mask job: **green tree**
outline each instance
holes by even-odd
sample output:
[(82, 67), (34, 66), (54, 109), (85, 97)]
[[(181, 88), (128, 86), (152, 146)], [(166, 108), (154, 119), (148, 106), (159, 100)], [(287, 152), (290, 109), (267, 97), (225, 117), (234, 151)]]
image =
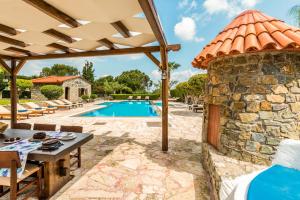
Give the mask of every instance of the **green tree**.
[(123, 84), (132, 89), (133, 92), (139, 91), (139, 92), (143, 91), (144, 92), (150, 87), (152, 86), (152, 82), (149, 76), (142, 72), (138, 70), (129, 70), (131, 71), (126, 71), (121, 74), (122, 75), (117, 76), (115, 80), (121, 84)]
[(106, 81), (109, 82), (113, 82), (114, 78), (113, 76), (104, 76), (106, 77), (101, 77), (96, 80), (95, 81), (93, 85), (93, 93), (97, 94), (99, 96), (104, 96), (102, 95), (106, 94), (104, 86), (104, 84)]
[(62, 64), (55, 64), (51, 67), (45, 67), (43, 68), (41, 74), (40, 72), (40, 76), (73, 76), (79, 75), (80, 73), (76, 67), (75, 69), (75, 67)]
[(88, 61), (86, 61), (83, 68), (82, 73), (82, 77), (86, 80), (93, 84), (94, 82), (94, 77), (95, 77), (94, 73), (95, 71), (93, 67), (93, 63)]
[(298, 27), (300, 27), (300, 5), (296, 5), (294, 6), (290, 9), (289, 14), (294, 18), (296, 22)]
[(199, 96), (204, 94), (205, 87), (205, 83), (207, 78), (207, 74), (196, 74), (189, 78), (188, 82), (189, 88), (189, 93), (195, 96)]
[(58, 99), (63, 93), (63, 88), (61, 86), (53, 85), (45, 85), (40, 88), (41, 93), (48, 99), (51, 100)]

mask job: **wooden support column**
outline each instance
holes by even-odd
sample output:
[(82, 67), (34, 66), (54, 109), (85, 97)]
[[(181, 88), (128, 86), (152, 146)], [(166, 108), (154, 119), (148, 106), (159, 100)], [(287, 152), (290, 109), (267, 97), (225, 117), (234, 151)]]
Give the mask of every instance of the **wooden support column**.
[(16, 76), (17, 76), (15, 72), (17, 67), (15, 58), (11, 60), (11, 71), (10, 90), (11, 108), (11, 127), (12, 129), (17, 122), (17, 102), (18, 96), (17, 98), (18, 93), (17, 93)]
[(162, 79), (162, 94), (161, 92), (162, 100), (162, 151), (168, 151), (168, 101), (169, 89), (168, 70), (168, 52), (166, 48), (165, 47), (161, 47), (160, 53), (161, 55), (161, 59)]

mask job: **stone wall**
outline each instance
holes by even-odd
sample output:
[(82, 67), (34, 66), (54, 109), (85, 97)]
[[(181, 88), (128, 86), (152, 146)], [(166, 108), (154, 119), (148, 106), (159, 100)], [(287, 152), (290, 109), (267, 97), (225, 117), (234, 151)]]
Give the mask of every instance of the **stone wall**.
[(262, 53), (248, 54), (236, 56), (219, 58), (209, 63), (208, 70), (208, 83), (206, 87), (206, 91), (203, 130), (203, 137), (206, 141), (207, 134), (208, 104), (220, 105), (221, 109), (220, 138), (218, 149), (223, 153), (238, 159), (263, 164), (268, 164), (276, 150), (280, 141), (285, 138), (299, 139), (300, 131), (300, 52), (266, 52)]

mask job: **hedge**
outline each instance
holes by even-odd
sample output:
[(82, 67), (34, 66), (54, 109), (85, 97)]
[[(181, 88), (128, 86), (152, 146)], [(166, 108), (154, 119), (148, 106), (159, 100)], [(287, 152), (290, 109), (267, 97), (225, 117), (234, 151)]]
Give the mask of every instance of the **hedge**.
[(129, 96), (132, 96), (134, 100), (135, 99), (136, 99), (137, 96), (141, 96), (142, 99), (145, 99), (146, 96), (149, 96), (150, 100), (155, 100), (159, 99), (160, 95), (161, 94), (113, 94), (111, 95), (114, 100), (124, 100), (128, 99)]
[(63, 88), (61, 86), (53, 85), (45, 85), (40, 88), (41, 93), (48, 99), (51, 100), (57, 99), (61, 96), (63, 95)]

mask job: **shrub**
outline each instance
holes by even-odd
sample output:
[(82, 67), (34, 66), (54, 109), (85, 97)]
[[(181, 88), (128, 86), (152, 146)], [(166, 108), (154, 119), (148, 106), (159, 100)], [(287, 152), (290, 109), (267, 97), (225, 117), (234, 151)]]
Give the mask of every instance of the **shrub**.
[(83, 95), (82, 94), (81, 99), (87, 101), (90, 97), (87, 95)]
[(111, 95), (114, 100), (124, 100), (128, 99), (129, 96), (133, 96), (133, 97), (135, 100), (137, 96), (141, 96), (143, 100), (146, 96), (149, 96), (150, 100), (156, 100), (161, 96), (158, 94), (113, 94)]
[(63, 94), (63, 88), (61, 86), (53, 85), (45, 85), (40, 88), (41, 93), (48, 99), (50, 100), (57, 99)]
[(91, 94), (90, 97), (90, 99), (96, 99), (98, 96), (95, 94)]

